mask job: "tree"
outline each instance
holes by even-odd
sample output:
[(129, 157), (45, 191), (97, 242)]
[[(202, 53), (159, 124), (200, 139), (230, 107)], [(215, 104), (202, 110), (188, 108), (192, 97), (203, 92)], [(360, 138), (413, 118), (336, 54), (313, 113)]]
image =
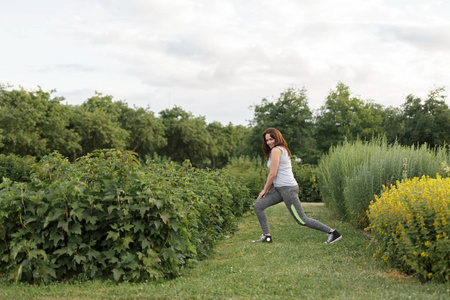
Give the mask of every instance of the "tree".
[(76, 109), (75, 115), (72, 121), (75, 131), (81, 136), (82, 156), (96, 149), (110, 148), (114, 148), (118, 150), (122, 150), (126, 148), (127, 143), (129, 136), (129, 132), (121, 127), (119, 120), (121, 113), (120, 106), (113, 103), (113, 96), (104, 96), (97, 92), (96, 95), (90, 98), (84, 103)]
[(326, 153), (332, 145), (336, 145), (346, 140), (350, 141), (358, 139), (367, 140), (383, 134), (384, 127), (383, 126), (385, 113), (382, 106), (368, 101), (364, 101), (356, 97), (351, 97), (351, 93), (348, 86), (342, 83), (338, 83), (335, 90), (331, 90), (324, 105), (319, 109), (319, 113), (316, 117), (316, 138), (319, 150), (323, 153)]
[(167, 145), (167, 142), (164, 136), (165, 131), (163, 123), (159, 118), (155, 117), (153, 112), (148, 108), (129, 108), (124, 102), (118, 102), (117, 105), (121, 107), (121, 114), (118, 118), (122, 128), (128, 131), (127, 149), (138, 153), (141, 158), (145, 158), (148, 155), (156, 152), (163, 147)]
[(429, 92), (425, 102), (420, 98), (413, 95), (408, 95), (405, 102), (402, 106), (402, 113), (399, 118), (398, 127), (400, 131), (398, 135), (399, 142), (404, 145), (427, 144), (432, 147), (447, 144), (450, 140), (450, 111), (448, 106), (445, 102), (446, 96), (442, 95), (444, 88), (438, 88)]
[(189, 159), (194, 166), (201, 167), (207, 164), (206, 159), (210, 157), (210, 154), (214, 152), (213, 147), (214, 147), (212, 139), (206, 128), (205, 117), (195, 117), (189, 112), (184, 111), (181, 107), (175, 106), (174, 108), (161, 111), (160, 115), (162, 122), (166, 129), (165, 137), (167, 140), (167, 145), (158, 151), (161, 156), (170, 156), (172, 160), (181, 162), (187, 159)]
[(401, 126), (402, 111), (400, 108), (396, 107), (387, 107), (385, 110), (385, 119), (383, 124), (384, 128), (385, 135), (389, 144), (393, 144), (398, 141), (398, 137), (399, 137), (402, 130), (400, 126)]
[(2, 142), (4, 138), (3, 134), (1, 133), (3, 133), (3, 129), (0, 128), (0, 150), (4, 145)]
[(0, 149), (0, 153), (7, 154), (14, 154), (22, 156), (31, 155), (39, 158), (55, 150), (57, 150), (66, 155), (68, 155), (81, 148), (79, 144), (80, 139), (78, 135), (70, 126), (70, 122), (72, 111), (71, 107), (59, 103), (65, 99), (61, 97), (50, 97), (54, 91), (45, 92), (40, 88), (36, 90), (27, 91), (22, 88), (18, 90), (9, 90), (4, 86), (0, 86), (0, 126), (2, 129), (2, 145)]
[(213, 144), (210, 148), (210, 152), (211, 166), (213, 169), (217, 167), (220, 168), (224, 167), (228, 162), (230, 158), (238, 153), (238, 147), (242, 145), (242, 141), (245, 133), (245, 127), (241, 125), (235, 126), (230, 122), (227, 126), (223, 126), (220, 122), (213, 122), (208, 124), (206, 128), (211, 136)]
[(250, 153), (254, 156), (262, 154), (261, 146), (262, 140), (262, 134), (268, 127), (275, 127), (282, 133), (287, 142), (292, 154), (299, 157), (308, 162), (315, 162), (317, 158), (316, 146), (313, 137), (313, 120), (312, 113), (308, 106), (305, 87), (301, 90), (290, 88), (283, 91), (275, 102), (271, 102), (264, 98), (259, 105), (254, 105), (254, 117), (251, 123), (251, 133), (246, 141), (252, 146)]

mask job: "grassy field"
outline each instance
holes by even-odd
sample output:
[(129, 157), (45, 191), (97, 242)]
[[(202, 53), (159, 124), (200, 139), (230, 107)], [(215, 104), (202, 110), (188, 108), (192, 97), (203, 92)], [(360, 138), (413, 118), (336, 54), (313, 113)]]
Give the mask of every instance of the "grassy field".
[(240, 220), (239, 230), (231, 237), (219, 243), (213, 256), (177, 279), (164, 282), (152, 282), (135, 284), (98, 281), (65, 284), (59, 283), (46, 286), (34, 286), (23, 284), (10, 284), (0, 283), (0, 299), (450, 299), (450, 284), (422, 283), (413, 277), (406, 276), (397, 271), (385, 268), (378, 262), (372, 258), (372, 253), (366, 249), (371, 240), (347, 224), (336, 219), (328, 209), (322, 205), (304, 203), (304, 208), (307, 215), (340, 230), (344, 237), (341, 241), (330, 245), (324, 244), (327, 234), (297, 225), (283, 204), (269, 208), (267, 212), (274, 240), (273, 244), (250, 243), (260, 236), (260, 227), (255, 215), (249, 213)]

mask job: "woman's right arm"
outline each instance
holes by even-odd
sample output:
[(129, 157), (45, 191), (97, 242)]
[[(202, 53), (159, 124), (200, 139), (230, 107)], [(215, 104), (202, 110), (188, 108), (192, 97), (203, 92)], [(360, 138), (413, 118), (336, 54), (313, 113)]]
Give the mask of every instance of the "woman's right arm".
[(271, 151), (271, 156), (270, 171), (266, 181), (265, 187), (264, 188), (259, 195), (257, 199), (257, 200), (263, 197), (269, 192), (276, 177), (279, 164), (282, 152), (281, 149), (274, 147)]

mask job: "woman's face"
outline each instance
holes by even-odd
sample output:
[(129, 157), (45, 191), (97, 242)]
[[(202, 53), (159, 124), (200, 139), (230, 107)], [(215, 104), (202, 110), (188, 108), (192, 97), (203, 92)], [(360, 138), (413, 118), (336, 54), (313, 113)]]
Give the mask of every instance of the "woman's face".
[(268, 146), (272, 149), (275, 145), (276, 142), (274, 138), (271, 137), (269, 133), (268, 132), (265, 136), (265, 141)]

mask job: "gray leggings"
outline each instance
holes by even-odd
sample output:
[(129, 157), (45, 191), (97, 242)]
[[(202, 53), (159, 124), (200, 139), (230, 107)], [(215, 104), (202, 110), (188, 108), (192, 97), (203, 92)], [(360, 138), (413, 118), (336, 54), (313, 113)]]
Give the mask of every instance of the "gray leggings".
[(304, 212), (298, 196), (298, 186), (286, 186), (273, 188), (263, 197), (257, 200), (254, 205), (254, 208), (264, 234), (270, 234), (267, 216), (264, 210), (269, 207), (284, 201), (288, 209), (298, 224), (328, 233), (331, 231), (331, 228), (316, 220), (307, 217)]

